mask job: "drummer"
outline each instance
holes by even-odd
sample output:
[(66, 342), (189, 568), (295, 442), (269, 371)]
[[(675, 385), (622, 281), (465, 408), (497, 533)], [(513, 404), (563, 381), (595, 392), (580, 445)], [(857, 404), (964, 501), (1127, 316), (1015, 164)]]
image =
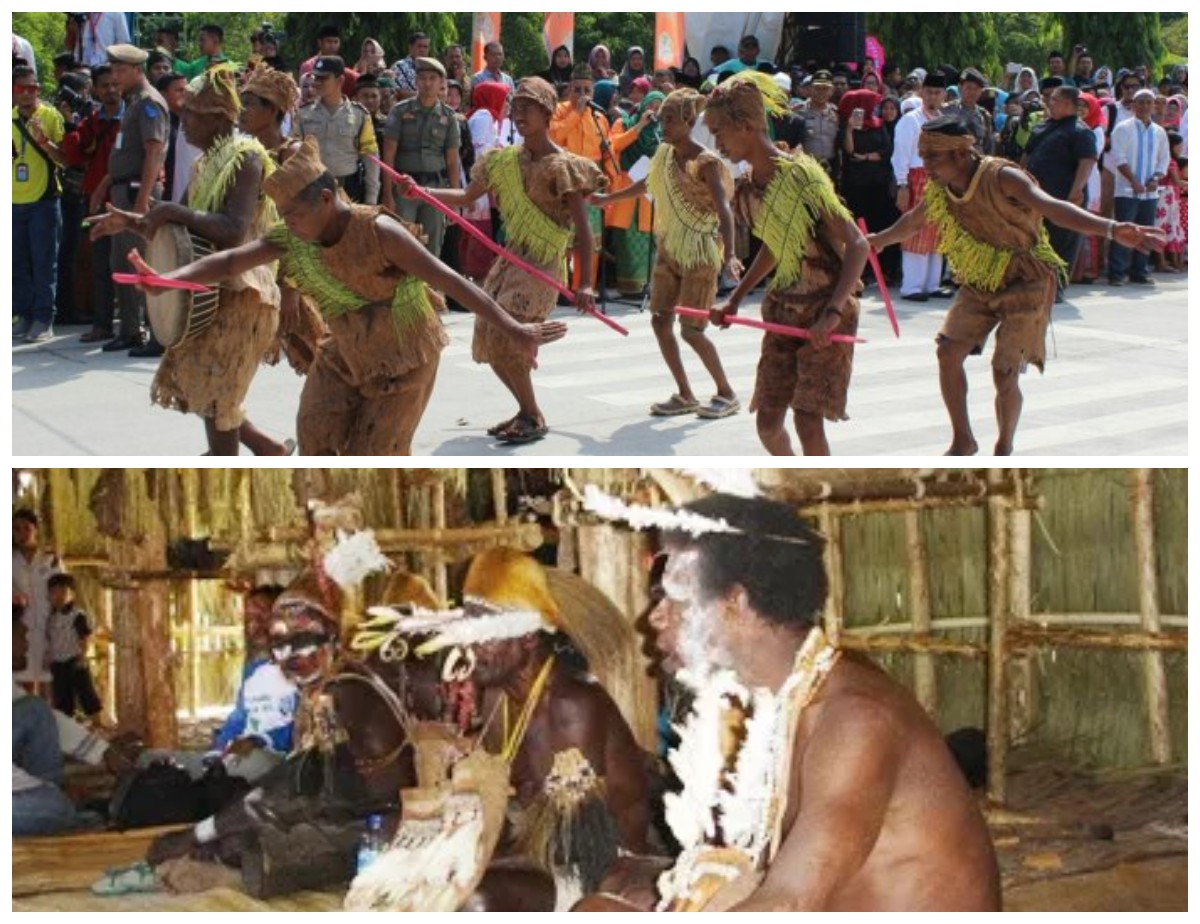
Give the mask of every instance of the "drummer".
[(519, 324), (488, 296), (433, 257), (406, 227), (376, 207), (347, 204), (338, 194), (337, 184), (320, 160), (314, 140), (310, 140), (265, 182), (264, 191), (275, 201), (283, 221), (258, 240), (167, 274), (169, 280), (213, 284), (279, 261), (283, 277), (300, 292), (313, 298), (330, 324), (330, 339), (323, 343), (307, 379), (301, 399), (297, 431), (302, 455), (382, 456), (410, 455), (413, 436), (430, 398), (446, 336), (434, 307), (435, 288), (498, 327), (532, 360), (540, 346), (562, 338), (567, 331), (564, 323)]
[[(219, 291), (210, 326), (199, 331), (211, 308), (197, 299), (186, 318), (159, 320), (158, 338), (169, 346), (150, 389), (152, 401), (164, 407), (198, 415), (204, 420), (209, 452), (213, 456), (237, 456), (243, 444), (258, 456), (284, 456), (294, 451), (296, 444), (276, 442), (247, 420), (242, 406), (255, 373), (276, 338), (280, 295), (273, 273), (266, 267), (233, 275)], [(192, 84), (181, 116), (188, 139), (203, 151), (188, 191), (187, 205), (168, 202), (155, 205), (144, 217), (114, 210), (93, 232), (96, 236), (132, 230), (151, 240), (157, 251), (177, 240), (181, 261), (190, 262), (193, 249), (203, 254), (231, 250), (264, 233), (278, 220), (274, 204), (263, 195), (263, 180), (276, 168), (260, 142), (235, 131), (241, 108), (233, 70), (217, 66)]]

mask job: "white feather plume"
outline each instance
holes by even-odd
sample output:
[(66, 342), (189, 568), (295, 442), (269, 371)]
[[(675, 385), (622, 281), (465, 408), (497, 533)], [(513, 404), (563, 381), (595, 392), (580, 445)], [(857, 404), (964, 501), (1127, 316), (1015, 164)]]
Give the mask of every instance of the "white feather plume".
[(723, 519), (718, 520), (702, 516), (689, 511), (666, 508), (654, 508), (633, 504), (628, 504), (604, 492), (596, 486), (590, 484), (585, 487), (584, 501), (585, 509), (607, 520), (625, 522), (636, 530), (659, 529), (674, 532), (683, 532), (695, 537), (716, 533), (727, 533), (736, 534), (741, 532)]
[(730, 778), (730, 788), (719, 793), (722, 826), (727, 844), (752, 851), (761, 846), (758, 842), (767, 833), (765, 823), (774, 789), (773, 782), (779, 729), (780, 711), (775, 697), (768, 689), (755, 690), (752, 712), (745, 724), (745, 738), (739, 750), (737, 762)]
[(519, 638), (542, 631), (554, 632), (555, 628), (545, 620), (541, 613), (534, 611), (513, 611), (480, 616), (472, 615), (438, 623), (436, 637), (421, 647), (420, 652), (427, 653), (454, 646), (468, 646), (488, 642)]
[(393, 564), (383, 555), (372, 530), (364, 530), (351, 534), (339, 531), (337, 544), (324, 555), (324, 568), (327, 575), (342, 589), (347, 590), (358, 586), (371, 574), (389, 570)]

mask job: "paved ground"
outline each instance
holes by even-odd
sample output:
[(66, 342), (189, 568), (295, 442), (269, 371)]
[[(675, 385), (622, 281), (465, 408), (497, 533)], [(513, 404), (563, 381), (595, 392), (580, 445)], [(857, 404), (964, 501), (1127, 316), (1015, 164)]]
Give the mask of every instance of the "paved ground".
[[(483, 434), (488, 426), (512, 414), (511, 402), (489, 371), (470, 362), (471, 317), (451, 314), (446, 321), (454, 343), (444, 355), (437, 389), (414, 446), (418, 456), (502, 458), (639, 456), (762, 457), (753, 422), (746, 414), (713, 424), (695, 419), (652, 420), (647, 407), (671, 394), (671, 383), (657, 351), (648, 316), (633, 308), (613, 307), (612, 314), (633, 331), (627, 341), (587, 318), (573, 321), (569, 339), (545, 350), (535, 381), (553, 431), (545, 442), (516, 450), (498, 445)], [(1025, 377), (1026, 413), (1017, 449), (1025, 457), (1186, 456), (1188, 450), (1187, 277), (1165, 277), (1156, 288), (1076, 287), (1056, 312), (1047, 374)], [(77, 342), (82, 329), (64, 329), (52, 344), (13, 348), (13, 432), (15, 456), (198, 456), (206, 448), (198, 420), (151, 407), (148, 394), (156, 363), (104, 355)], [(901, 306), (902, 340), (892, 338), (880, 302), (869, 299), (862, 332), (871, 342), (859, 348), (848, 423), (830, 427), (834, 453), (842, 457), (933, 457), (945, 451), (950, 437), (938, 390), (933, 343), (947, 303)], [(261, 370), (246, 404), (258, 426), (281, 437), (292, 436), (301, 383), (286, 367)], [(758, 354), (757, 334), (733, 329), (717, 337), (733, 382), (746, 400), (751, 394)], [(973, 413), (981, 446), (990, 447), (995, 438), (989, 365), (981, 359), (970, 364)]]

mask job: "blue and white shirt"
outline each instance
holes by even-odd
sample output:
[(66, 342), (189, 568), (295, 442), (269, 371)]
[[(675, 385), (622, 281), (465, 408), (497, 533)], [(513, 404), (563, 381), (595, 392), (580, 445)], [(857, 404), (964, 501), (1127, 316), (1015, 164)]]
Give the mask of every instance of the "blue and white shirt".
[[(1165, 130), (1153, 122), (1146, 124), (1135, 117), (1120, 123), (1113, 131), (1111, 142), (1111, 154), (1115, 168), (1127, 164), (1134, 177), (1144, 186), (1156, 175), (1160, 181), (1167, 176), (1170, 160), (1169, 142)], [(1115, 197), (1157, 200), (1162, 187), (1137, 197), (1130, 182), (1118, 168), (1116, 175)]]
[(235, 708), (215, 737), (213, 746), (221, 752), (237, 740), (248, 737), (258, 739), (270, 750), (286, 755), (292, 750), (295, 717), (299, 702), (299, 691), (286, 677), (278, 665), (268, 660), (261, 660), (250, 664), (246, 670)]

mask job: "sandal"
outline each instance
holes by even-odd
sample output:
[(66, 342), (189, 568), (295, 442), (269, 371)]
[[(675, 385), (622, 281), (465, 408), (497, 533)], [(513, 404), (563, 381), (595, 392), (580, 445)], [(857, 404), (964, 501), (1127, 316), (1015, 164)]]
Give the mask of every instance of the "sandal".
[(516, 422), (518, 418), (513, 417), (486, 430), (488, 436), (497, 437), (511, 428)]
[(517, 417), (507, 429), (497, 435), (497, 439), (502, 443), (509, 445), (525, 445), (540, 441), (548, 435), (549, 431), (547, 427), (536, 420), (522, 415)]
[(91, 886), (91, 893), (96, 896), (109, 897), (116, 897), (133, 894), (142, 894), (162, 891), (162, 886), (153, 868), (149, 863), (142, 862), (129, 867), (107, 870), (102, 878)]
[(700, 409), (700, 403), (695, 400), (689, 401), (676, 394), (671, 397), (668, 401), (655, 404), (651, 407), (651, 415), (655, 417), (675, 417), (696, 414)]
[(700, 418), (707, 420), (718, 420), (727, 418), (738, 414), (741, 410), (740, 402), (735, 398), (726, 398), (717, 395), (705, 406), (698, 409), (697, 413)]
[(287, 457), (295, 456), (298, 451), (298, 444), (296, 440), (292, 439), (288, 439), (283, 442), (284, 456)]

